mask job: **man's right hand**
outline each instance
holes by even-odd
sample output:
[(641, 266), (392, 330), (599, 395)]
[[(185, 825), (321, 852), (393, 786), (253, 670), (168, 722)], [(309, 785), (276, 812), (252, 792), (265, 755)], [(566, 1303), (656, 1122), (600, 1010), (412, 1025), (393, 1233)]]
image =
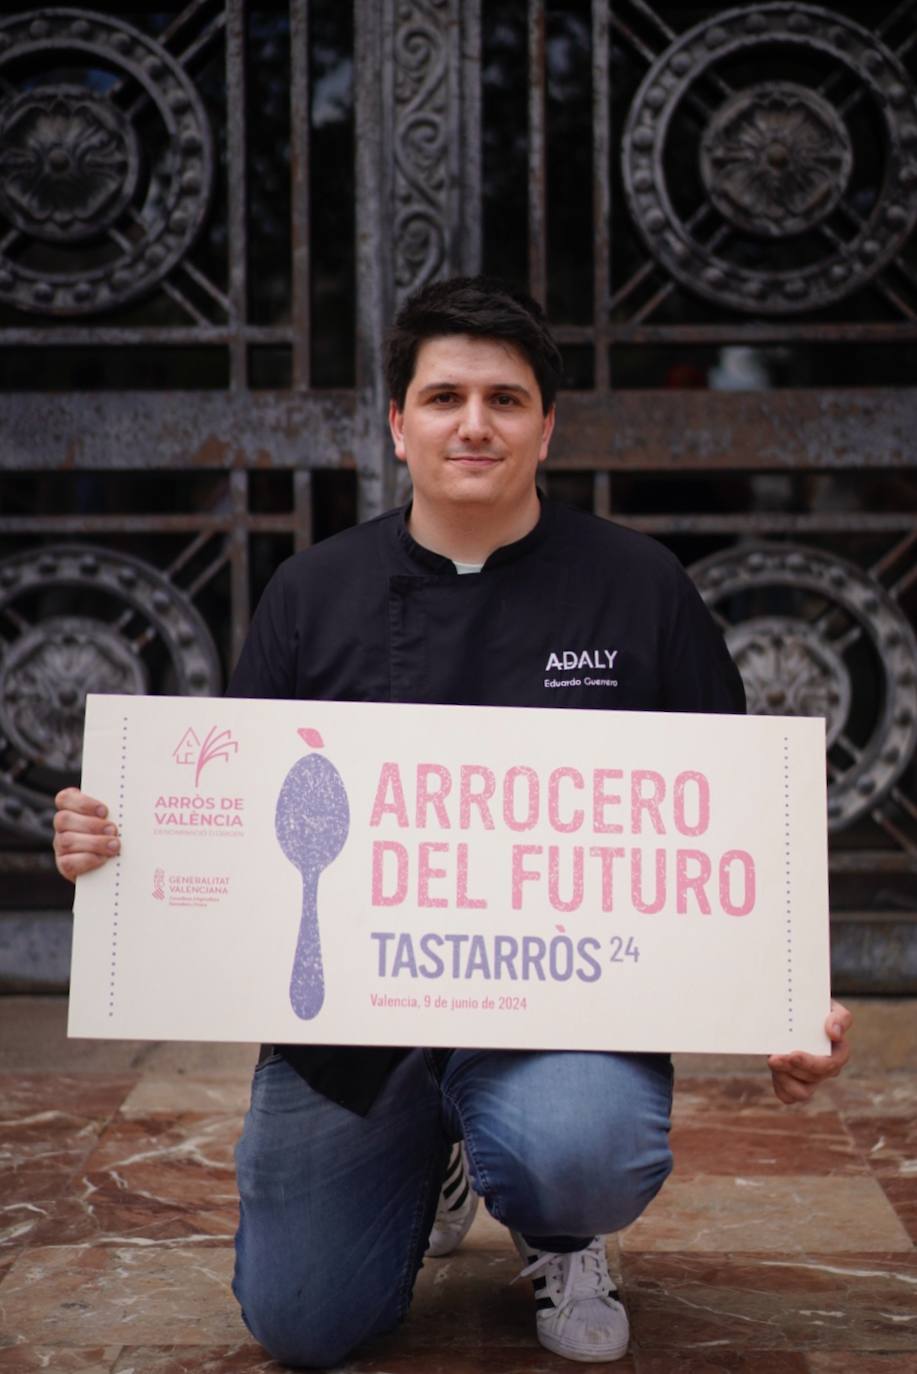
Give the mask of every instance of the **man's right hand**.
[(101, 866), (121, 850), (117, 827), (110, 819), (105, 805), (76, 788), (64, 788), (55, 797), (54, 841), (53, 846), (58, 872), (68, 880), (75, 881), (77, 877)]

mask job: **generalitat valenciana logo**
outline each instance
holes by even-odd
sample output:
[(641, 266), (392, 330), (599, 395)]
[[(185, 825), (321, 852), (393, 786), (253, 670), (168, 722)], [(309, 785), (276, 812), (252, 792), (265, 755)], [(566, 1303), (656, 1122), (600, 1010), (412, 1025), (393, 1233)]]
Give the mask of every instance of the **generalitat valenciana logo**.
[(210, 729), (202, 742), (193, 728), (189, 726), (183, 734), (172, 755), (178, 765), (195, 768), (194, 787), (198, 787), (201, 774), (207, 765), (217, 759), (227, 761), (239, 751), (239, 742), (233, 738), (231, 730), (227, 729), (220, 730), (215, 726)]

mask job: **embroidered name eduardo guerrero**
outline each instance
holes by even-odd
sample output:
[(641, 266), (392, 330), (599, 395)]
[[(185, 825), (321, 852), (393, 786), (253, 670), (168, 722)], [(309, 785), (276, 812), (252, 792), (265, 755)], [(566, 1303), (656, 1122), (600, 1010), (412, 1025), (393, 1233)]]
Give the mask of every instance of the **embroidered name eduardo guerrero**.
[(545, 673), (555, 672), (574, 673), (574, 677), (545, 677), (543, 686), (547, 689), (579, 687), (617, 687), (618, 679), (610, 676), (578, 676), (585, 668), (596, 672), (613, 672), (618, 649), (592, 648), (593, 649), (550, 651), (545, 666)]

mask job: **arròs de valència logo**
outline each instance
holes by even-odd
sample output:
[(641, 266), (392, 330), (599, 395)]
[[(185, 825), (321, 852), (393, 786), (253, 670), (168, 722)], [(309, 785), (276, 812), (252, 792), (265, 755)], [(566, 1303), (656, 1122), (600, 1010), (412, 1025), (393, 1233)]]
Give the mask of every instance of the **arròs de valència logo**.
[(239, 742), (233, 738), (231, 730), (212, 726), (202, 742), (193, 728), (188, 726), (172, 753), (177, 764), (195, 768), (194, 786), (198, 787), (201, 774), (207, 765), (217, 759), (227, 761), (239, 751)]

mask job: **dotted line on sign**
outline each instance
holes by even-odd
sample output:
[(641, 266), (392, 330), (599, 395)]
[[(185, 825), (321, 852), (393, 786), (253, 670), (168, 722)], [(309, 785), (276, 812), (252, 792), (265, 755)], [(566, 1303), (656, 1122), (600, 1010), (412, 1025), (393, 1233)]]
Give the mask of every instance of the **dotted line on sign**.
[(792, 1033), (794, 1027), (793, 984), (793, 941), (792, 918), (790, 817), (789, 738), (785, 736), (783, 742), (783, 790), (784, 812), (784, 868), (785, 890), (785, 918), (788, 1028)]
[[(120, 913), (121, 853), (119, 849), (115, 862), (113, 909), (112, 938), (108, 1015), (110, 1019), (114, 1016), (119, 924)], [(121, 753), (116, 818), (119, 836), (122, 831), (124, 804), (128, 719), (122, 716)]]

